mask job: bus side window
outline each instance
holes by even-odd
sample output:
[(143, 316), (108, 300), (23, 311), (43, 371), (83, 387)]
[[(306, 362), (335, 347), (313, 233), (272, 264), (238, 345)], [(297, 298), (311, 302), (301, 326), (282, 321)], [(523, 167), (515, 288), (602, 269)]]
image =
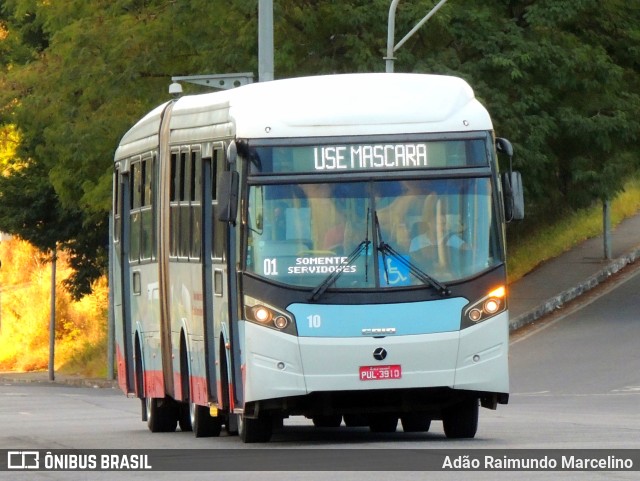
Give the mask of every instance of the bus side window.
[(152, 198), (152, 180), (153, 164), (151, 156), (148, 156), (140, 162), (141, 169), (140, 204), (141, 226), (140, 255), (141, 259), (148, 260), (152, 259), (154, 234), (153, 223)]
[(192, 235), (190, 249), (190, 259), (196, 260), (200, 259), (201, 253), (201, 244), (202, 230), (201, 226), (202, 220), (201, 194), (202, 190), (201, 167), (202, 161), (200, 151), (191, 151), (190, 158), (191, 165), (190, 172), (190, 206), (192, 225)]
[(219, 215), (217, 194), (218, 190), (217, 186), (220, 175), (224, 169), (224, 157), (222, 148), (218, 148), (213, 151), (212, 164), (212, 194), (213, 214), (214, 222), (212, 222), (213, 238), (213, 258), (221, 259), (223, 257), (225, 246), (225, 226), (221, 223), (215, 221)]
[(171, 258), (176, 258), (178, 254), (179, 234), (179, 220), (178, 187), (179, 175), (178, 154), (172, 151), (170, 159), (170, 242), (169, 250)]
[(140, 256), (140, 247), (141, 225), (140, 213), (141, 199), (141, 189), (142, 185), (140, 161), (136, 160), (131, 162), (131, 184), (130, 227), (130, 247), (129, 258), (130, 262), (139, 262)]
[(179, 258), (188, 259), (190, 247), (191, 217), (189, 201), (190, 197), (189, 191), (191, 186), (190, 177), (190, 164), (187, 160), (187, 151), (181, 151), (179, 159), (180, 169), (179, 197), (180, 207), (180, 226), (178, 235), (179, 237)]
[(113, 199), (113, 204), (112, 208), (113, 212), (113, 240), (116, 244), (120, 241), (121, 231), (121, 207), (120, 187), (121, 177), (120, 170), (116, 169), (114, 172)]

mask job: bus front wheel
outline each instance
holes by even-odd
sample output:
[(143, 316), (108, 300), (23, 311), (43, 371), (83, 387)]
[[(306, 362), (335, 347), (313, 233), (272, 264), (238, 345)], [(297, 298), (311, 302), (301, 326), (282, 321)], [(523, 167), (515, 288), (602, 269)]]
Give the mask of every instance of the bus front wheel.
[(398, 422), (398, 416), (387, 414), (382, 414), (371, 417), (369, 421), (369, 427), (371, 432), (378, 433), (391, 433), (396, 431)]
[(430, 428), (431, 423), (431, 419), (427, 415), (418, 413), (408, 413), (401, 416), (401, 421), (402, 427), (404, 432), (428, 432)]
[(474, 438), (478, 427), (479, 406), (477, 398), (471, 398), (444, 410), (442, 419), (444, 431), (447, 438), (457, 439), (468, 438)]
[(238, 429), (241, 440), (245, 443), (259, 443), (268, 442), (272, 435), (273, 426), (271, 418), (266, 415), (261, 415), (257, 418), (247, 418), (243, 415), (238, 415), (238, 422), (239, 424)]
[(335, 415), (317, 415), (312, 417), (312, 420), (315, 427), (328, 428), (336, 428), (341, 426), (342, 420), (342, 416), (339, 414)]

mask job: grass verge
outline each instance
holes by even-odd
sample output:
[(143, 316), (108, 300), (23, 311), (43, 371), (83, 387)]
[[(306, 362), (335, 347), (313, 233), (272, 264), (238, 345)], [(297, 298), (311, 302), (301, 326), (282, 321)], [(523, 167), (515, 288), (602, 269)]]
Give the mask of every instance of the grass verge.
[[(509, 284), (516, 281), (545, 261), (559, 255), (585, 240), (603, 234), (603, 223), (602, 204), (597, 204), (590, 208), (577, 211), (570, 215), (548, 225), (538, 228), (530, 235), (510, 244), (508, 248), (508, 262)], [(634, 215), (640, 211), (640, 176), (627, 182), (623, 191), (611, 202), (611, 217), (612, 227), (616, 226), (624, 219)]]

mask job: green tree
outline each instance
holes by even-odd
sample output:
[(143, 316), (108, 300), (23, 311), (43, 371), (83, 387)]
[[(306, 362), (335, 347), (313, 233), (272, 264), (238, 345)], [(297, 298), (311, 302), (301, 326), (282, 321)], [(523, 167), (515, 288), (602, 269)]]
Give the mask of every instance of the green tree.
[(0, 230), (16, 234), (23, 239), (28, 241), (43, 252), (51, 252), (58, 242), (71, 239), (78, 235), (79, 226), (78, 219), (78, 212), (70, 211), (61, 208), (56, 194), (48, 180), (47, 172), (42, 165), (32, 162), (16, 170), (10, 175), (0, 176)]
[(632, 156), (640, 131), (636, 113), (640, 107), (638, 92), (638, 63), (640, 6), (635, 2), (584, 0), (513, 0), (501, 2), (467, 1), (463, 10), (451, 2), (399, 57), (399, 65), (413, 65), (415, 70), (453, 73), (467, 78), (493, 114), (497, 132), (512, 139), (516, 147), (516, 165), (524, 174), (530, 207), (540, 216), (559, 211), (558, 206), (578, 208), (611, 196), (622, 188), (625, 178), (638, 169), (637, 155)]
[[(61, 211), (77, 213), (81, 228), (68, 241), (79, 285), (86, 286), (104, 268), (107, 216), (110, 207), (112, 160), (117, 141), (132, 124), (154, 106), (166, 100), (171, 75), (257, 71), (257, 0), (171, 2), (166, 0), (70, 0), (55, 2), (28, 0), (4, 0), (0, 12), (0, 125), (15, 125), (22, 141), (16, 155), (37, 165), (43, 196), (52, 188)], [(608, 197), (622, 188), (624, 178), (639, 167), (635, 147), (640, 129), (637, 116), (639, 110), (640, 8), (639, 2), (583, 0), (469, 0), (449, 2), (397, 52), (396, 71), (455, 74), (466, 78), (492, 113), (497, 133), (510, 138), (516, 146), (516, 167), (523, 172), (529, 211), (540, 217), (558, 211), (558, 205), (577, 208)], [(390, 0), (274, 0), (275, 77), (346, 72), (383, 71)], [(397, 42), (435, 5), (435, 1), (400, 1), (396, 21)], [(198, 87), (186, 86), (188, 92), (198, 91)]]

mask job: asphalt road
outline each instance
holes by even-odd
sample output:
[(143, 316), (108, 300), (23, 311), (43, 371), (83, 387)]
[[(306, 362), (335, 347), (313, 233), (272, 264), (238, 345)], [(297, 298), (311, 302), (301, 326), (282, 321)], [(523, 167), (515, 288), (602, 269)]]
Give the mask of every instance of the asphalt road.
[[(285, 430), (275, 433), (271, 442), (259, 449), (289, 448), (324, 449), (359, 449), (376, 450), (374, 456), (395, 456), (392, 448), (437, 450), (446, 449), (458, 454), (470, 449), (640, 449), (640, 295), (640, 270), (626, 272), (560, 312), (513, 336), (511, 348), (511, 400), (508, 406), (499, 406), (497, 411), (481, 410), (478, 434), (474, 440), (446, 440), (440, 422), (434, 421), (428, 433), (374, 434), (363, 428), (316, 429), (307, 420), (296, 418), (285, 421)], [(151, 434), (140, 420), (138, 400), (125, 398), (118, 390), (30, 384), (0, 384), (0, 449), (145, 449), (166, 448), (240, 450), (249, 448), (236, 437), (196, 438), (190, 433)], [(1, 479), (323, 479), (332, 473), (303, 472), (227, 473), (46, 473), (0, 473)], [(537, 472), (517, 473), (517, 479), (639, 479), (637, 472), (543, 473)], [(391, 473), (393, 479), (514, 479), (514, 473), (477, 472), (473, 473), (401, 473)], [(389, 473), (340, 473), (341, 479), (389, 479)]]

